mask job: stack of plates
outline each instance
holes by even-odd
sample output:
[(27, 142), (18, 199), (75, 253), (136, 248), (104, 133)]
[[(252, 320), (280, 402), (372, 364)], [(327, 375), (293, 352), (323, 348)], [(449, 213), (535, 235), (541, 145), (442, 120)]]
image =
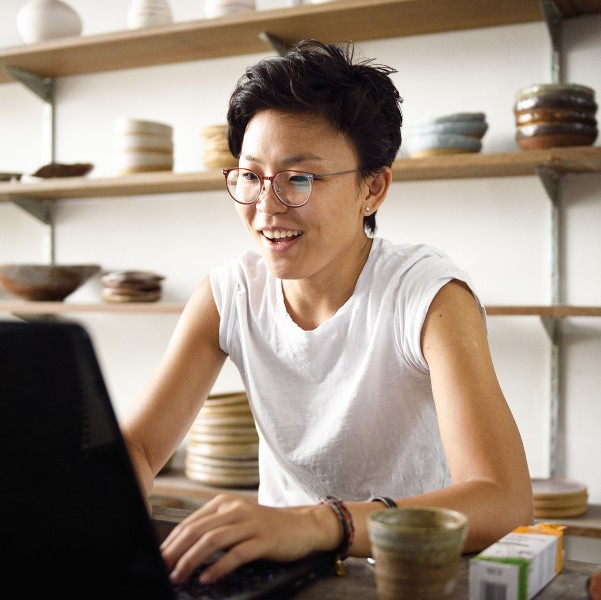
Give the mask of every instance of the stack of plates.
[(205, 16), (208, 18), (213, 18), (241, 12), (246, 12), (255, 10), (256, 8), (255, 0), (205, 0)]
[(210, 486), (243, 488), (258, 486), (259, 480), (258, 455), (258, 436), (246, 394), (242, 392), (230, 394), (212, 395), (205, 402), (189, 432), (185, 466), (186, 476), (190, 479)]
[(535, 518), (556, 518), (573, 517), (581, 515), (587, 511), (588, 494), (587, 487), (584, 483), (568, 479), (552, 478), (545, 479), (532, 479)]
[(106, 274), (100, 279), (103, 286), (102, 295), (104, 300), (110, 302), (154, 302), (160, 300), (162, 292), (162, 281), (165, 277), (155, 273), (144, 271), (114, 271)]
[(517, 92), (514, 108), (517, 144), (524, 150), (539, 149), (562, 146), (592, 145), (598, 135), (596, 116), (597, 107), (594, 90), (585, 86), (573, 84), (543, 84), (529, 86)]
[(231, 153), (228, 146), (226, 134), (226, 125), (215, 125), (204, 127), (201, 131), (201, 135), (204, 139), (203, 160), (205, 166), (209, 168), (226, 168), (238, 166), (238, 161)]
[(119, 118), (114, 121), (114, 163), (117, 173), (121, 175), (141, 172), (162, 171), (168, 171), (173, 169), (173, 128), (169, 125), (157, 122), (125, 118)]
[(431, 155), (480, 152), (482, 145), (481, 140), (488, 128), (484, 113), (455, 113), (443, 116), (419, 120), (407, 125), (407, 145), (410, 158), (419, 158)]

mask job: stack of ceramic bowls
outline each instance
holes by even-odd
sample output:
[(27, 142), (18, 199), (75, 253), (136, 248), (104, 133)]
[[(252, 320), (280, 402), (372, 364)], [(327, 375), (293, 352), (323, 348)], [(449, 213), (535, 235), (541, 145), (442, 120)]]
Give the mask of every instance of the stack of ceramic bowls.
[(586, 86), (574, 84), (541, 84), (527, 87), (518, 91), (514, 107), (516, 127), (516, 140), (521, 149), (527, 150), (564, 146), (584, 146), (593, 144), (598, 134), (596, 116), (597, 107), (594, 90)]
[(121, 175), (143, 172), (158, 171), (168, 171), (173, 169), (173, 128), (169, 125), (158, 122), (124, 118), (115, 119), (113, 130), (114, 134), (114, 163), (117, 173)]
[(186, 476), (190, 479), (210, 486), (238, 488), (257, 487), (259, 482), (258, 457), (258, 436), (246, 394), (242, 392), (228, 394), (212, 395), (205, 402), (189, 432), (185, 465)]
[(534, 518), (560, 518), (580, 516), (587, 511), (588, 503), (588, 490), (586, 484), (574, 480), (558, 478), (549, 478), (545, 479), (532, 479), (532, 483), (534, 506)]
[(215, 125), (204, 127), (201, 131), (201, 135), (204, 141), (203, 156), (203, 163), (208, 168), (226, 168), (238, 166), (238, 161), (231, 153), (228, 146), (226, 135), (226, 125)]
[(420, 158), (432, 155), (479, 152), (482, 147), (482, 139), (488, 128), (484, 113), (476, 112), (472, 113), (455, 113), (447, 115), (419, 120), (407, 125), (407, 138), (406, 142), (409, 156), (413, 158)]
[(205, 0), (205, 4), (204, 9), (206, 18), (214, 18), (236, 13), (252, 11), (256, 9), (256, 5), (255, 0)]
[(162, 281), (165, 277), (155, 273), (144, 271), (114, 271), (105, 274), (101, 279), (103, 287), (102, 294), (103, 299), (108, 302), (155, 302), (161, 299), (162, 291)]

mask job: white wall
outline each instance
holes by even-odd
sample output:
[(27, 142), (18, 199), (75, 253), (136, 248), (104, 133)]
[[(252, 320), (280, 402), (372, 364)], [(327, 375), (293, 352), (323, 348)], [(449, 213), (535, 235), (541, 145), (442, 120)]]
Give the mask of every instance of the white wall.
[[(551, 205), (538, 178), (532, 177), (396, 183), (379, 215), (379, 234), (396, 242), (426, 242), (441, 247), (471, 274), (485, 304), (541, 304), (550, 303)], [(97, 262), (107, 269), (147, 269), (165, 274), (164, 300), (184, 301), (204, 274), (213, 266), (237, 254), (251, 244), (225, 192), (59, 202), (56, 211), (56, 262)], [(484, 138), (484, 152), (516, 151), (512, 110), (515, 91), (529, 84), (550, 82), (550, 42), (544, 23), (527, 24), (360, 43), (361, 52), (399, 70), (394, 77), (404, 99), (405, 120), (460, 111), (484, 111), (490, 126)], [(202, 171), (202, 126), (224, 122), (227, 98), (244, 66), (272, 52), (267, 48), (264, 54), (64, 78), (57, 81), (57, 159), (62, 162), (93, 162), (91, 177), (112, 176), (111, 129), (114, 118), (124, 116), (153, 119), (175, 126), (175, 171)], [(601, 503), (601, 368), (601, 318), (564, 320), (560, 475), (587, 482), (592, 502)], [(500, 379), (523, 436), (533, 477), (549, 475), (549, 340), (538, 317), (491, 317), (488, 324), (492, 349)], [(175, 323), (175, 315), (127, 316), (95, 314), (76, 317), (87, 325), (94, 336), (119, 415), (123, 412), (155, 369)], [(567, 176), (562, 181), (565, 302), (580, 305), (601, 305), (601, 175)], [(0, 85), (0, 170), (32, 172), (48, 160), (41, 133), (42, 102), (19, 84)], [(601, 16), (564, 23), (566, 81), (587, 85), (601, 92)], [(41, 261), (43, 227), (15, 206), (0, 203), (0, 262)], [(84, 20), (84, 35), (125, 29), (126, 0), (69, 0)], [(0, 5), (0, 46), (21, 44), (14, 25), (16, 13), (26, 0), (4, 0)], [(202, 0), (171, 0), (175, 21), (203, 18)], [(69, 301), (99, 300), (100, 286), (96, 278), (70, 297)], [(237, 373), (229, 364), (216, 386), (216, 391), (241, 389)], [(287, 6), (291, 0), (263, 0), (258, 9)]]

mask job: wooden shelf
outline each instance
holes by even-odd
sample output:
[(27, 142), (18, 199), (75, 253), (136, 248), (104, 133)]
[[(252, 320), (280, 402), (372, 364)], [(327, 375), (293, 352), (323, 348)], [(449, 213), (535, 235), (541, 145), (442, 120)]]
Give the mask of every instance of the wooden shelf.
[[(307, 36), (327, 41), (341, 41), (349, 39), (360, 41), (539, 21), (543, 20), (539, 0), (407, 0), (345, 0), (345, 1), (242, 13), (214, 19), (202, 19), (137, 30), (120, 31), (97, 35), (68, 37), (37, 44), (0, 49), (0, 84), (14, 81), (6, 67), (14, 67), (49, 77), (66, 76), (263, 52), (269, 47), (259, 36), (264, 32), (289, 45)], [(555, 0), (564, 17), (569, 18), (581, 15), (601, 13), (601, 0)]]
[[(180, 314), (185, 306), (185, 302), (127, 303), (85, 303), (24, 301), (18, 300), (0, 300), (0, 313), (9, 313), (25, 315), (59, 315), (77, 313), (148, 314)], [(492, 305), (486, 307), (487, 316), (529, 316), (553, 318), (586, 317), (601, 317), (601, 307), (593, 306), (547, 305), (538, 305), (508, 306)]]
[[(399, 181), (524, 176), (535, 175), (538, 167), (550, 167), (560, 173), (601, 173), (601, 146), (585, 146), (581, 147), (567, 147), (533, 151), (521, 151), (505, 153), (479, 153), (446, 155), (416, 159), (403, 159), (395, 161), (393, 168), (393, 181)], [(182, 173), (166, 172), (143, 173), (119, 177), (101, 178), (78, 177), (49, 179), (32, 182), (14, 182), (0, 183), (0, 201), (8, 201), (12, 197), (24, 197), (53, 200), (84, 198), (117, 197), (136, 195), (214, 191), (224, 191), (224, 181), (222, 173), (218, 170), (201, 172)]]
[(595, 306), (551, 305), (553, 306), (490, 306), (486, 307), (487, 316), (533, 316), (551, 318), (586, 317), (601, 317), (601, 307)]
[(0, 313), (9, 313), (25, 315), (59, 315), (77, 313), (82, 313), (143, 314), (179, 314), (183, 311), (184, 303), (167, 302), (145, 303), (111, 303), (107, 302), (97, 303), (72, 303), (68, 302), (44, 301), (0, 300)]
[(566, 147), (502, 153), (471, 153), (442, 155), (423, 158), (398, 160), (393, 164), (393, 180), (398, 181), (498, 177), (527, 176), (536, 174), (538, 167), (549, 167), (560, 173), (588, 173), (601, 172), (601, 146), (583, 146), (581, 147)]

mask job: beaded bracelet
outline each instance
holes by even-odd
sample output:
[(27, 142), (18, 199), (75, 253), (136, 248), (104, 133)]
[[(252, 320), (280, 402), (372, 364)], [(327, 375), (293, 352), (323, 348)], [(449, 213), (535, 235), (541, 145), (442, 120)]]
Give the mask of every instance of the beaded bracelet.
[(327, 496), (321, 500), (321, 504), (325, 504), (331, 507), (338, 519), (341, 525), (343, 533), (341, 542), (336, 551), (336, 557), (337, 575), (344, 575), (344, 568), (342, 561), (348, 557), (349, 550), (353, 543), (355, 531), (352, 516), (345, 504), (339, 499), (332, 496)]
[(376, 502), (377, 501), (382, 503), (388, 508), (396, 508), (397, 506), (396, 502), (390, 498), (386, 497), (382, 497), (378, 496), (379, 497), (373, 497), (369, 500), (372, 502)]

